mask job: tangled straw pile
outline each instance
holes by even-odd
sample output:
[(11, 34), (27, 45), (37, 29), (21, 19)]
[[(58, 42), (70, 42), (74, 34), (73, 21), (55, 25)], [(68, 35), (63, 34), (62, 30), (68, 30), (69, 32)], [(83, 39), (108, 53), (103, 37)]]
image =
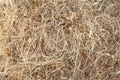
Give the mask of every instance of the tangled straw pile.
[(0, 0), (0, 80), (120, 80), (120, 0)]

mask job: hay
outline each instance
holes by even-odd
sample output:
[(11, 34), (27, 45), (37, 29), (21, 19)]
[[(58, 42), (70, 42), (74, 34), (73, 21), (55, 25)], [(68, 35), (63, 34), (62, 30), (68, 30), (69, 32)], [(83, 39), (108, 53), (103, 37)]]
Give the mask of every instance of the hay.
[(120, 78), (120, 0), (0, 0), (0, 80), (119, 80)]

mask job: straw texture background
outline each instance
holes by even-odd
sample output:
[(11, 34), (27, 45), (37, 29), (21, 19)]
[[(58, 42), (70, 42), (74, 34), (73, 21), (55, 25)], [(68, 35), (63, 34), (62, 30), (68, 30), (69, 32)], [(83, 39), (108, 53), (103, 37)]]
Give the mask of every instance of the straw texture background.
[(120, 0), (0, 0), (0, 80), (120, 80)]

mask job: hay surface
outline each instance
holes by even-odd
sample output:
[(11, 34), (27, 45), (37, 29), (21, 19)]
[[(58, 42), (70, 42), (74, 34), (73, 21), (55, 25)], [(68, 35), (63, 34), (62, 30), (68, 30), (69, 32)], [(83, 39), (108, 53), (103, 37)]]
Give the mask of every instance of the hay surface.
[(0, 0), (0, 80), (120, 80), (120, 0)]

